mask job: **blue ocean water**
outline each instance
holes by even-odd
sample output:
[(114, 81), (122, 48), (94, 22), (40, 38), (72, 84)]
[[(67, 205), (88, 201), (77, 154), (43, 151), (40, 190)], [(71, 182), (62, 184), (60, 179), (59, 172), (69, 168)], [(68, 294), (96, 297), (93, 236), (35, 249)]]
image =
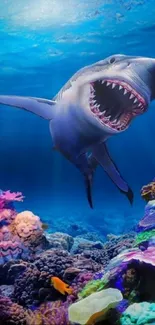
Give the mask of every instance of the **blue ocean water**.
[[(153, 0), (132, 0), (128, 1), (118, 0), (113, 1), (95, 0), (84, 1), (76, 0), (15, 0), (6, 0), (0, 3), (0, 94), (9, 94), (39, 97), (52, 98), (72, 75), (83, 66), (91, 64), (112, 54), (119, 53), (155, 57), (154, 41), (155, 35), (155, 26), (154, 22), (155, 8)], [(113, 233), (122, 233), (132, 228), (143, 214), (144, 203), (140, 197), (140, 190), (142, 186), (152, 180), (155, 175), (155, 154), (154, 149), (155, 127), (155, 104), (151, 104), (147, 113), (135, 120), (127, 131), (109, 140), (108, 146), (112, 156), (122, 174), (134, 191), (135, 199), (132, 208), (124, 196), (120, 193), (100, 167), (96, 172), (93, 189), (94, 211), (90, 209), (86, 200), (83, 179), (78, 170), (59, 153), (52, 150), (52, 141), (50, 136), (48, 122), (26, 112), (7, 107), (0, 107), (0, 186), (3, 190), (22, 191), (26, 197), (25, 201), (18, 209), (28, 209), (41, 216), (42, 220), (48, 222), (53, 229), (62, 230), (71, 223), (78, 222), (84, 226), (89, 225), (90, 229), (99, 230), (102, 234)]]

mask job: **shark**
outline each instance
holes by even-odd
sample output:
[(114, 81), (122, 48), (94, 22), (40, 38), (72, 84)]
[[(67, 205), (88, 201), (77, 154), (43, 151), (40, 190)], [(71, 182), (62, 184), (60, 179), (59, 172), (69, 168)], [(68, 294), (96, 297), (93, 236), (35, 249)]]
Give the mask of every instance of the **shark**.
[(53, 148), (57, 150), (79, 169), (83, 176), (85, 184), (87, 198), (91, 208), (93, 208), (92, 191), (93, 178), (97, 167), (101, 166), (120, 191), (126, 196), (131, 204), (133, 203), (134, 194), (127, 182), (122, 176), (118, 168), (111, 157), (107, 147), (106, 141), (111, 137), (127, 130), (134, 118), (141, 115), (146, 112), (152, 100), (155, 99), (155, 59), (146, 57), (117, 54), (110, 56), (91, 65), (86, 66), (75, 73), (56, 95), (52, 100), (43, 98), (26, 97), (11, 95), (0, 95), (0, 104), (22, 109), (32, 113), (44, 119), (49, 121), (49, 127), (53, 142)]

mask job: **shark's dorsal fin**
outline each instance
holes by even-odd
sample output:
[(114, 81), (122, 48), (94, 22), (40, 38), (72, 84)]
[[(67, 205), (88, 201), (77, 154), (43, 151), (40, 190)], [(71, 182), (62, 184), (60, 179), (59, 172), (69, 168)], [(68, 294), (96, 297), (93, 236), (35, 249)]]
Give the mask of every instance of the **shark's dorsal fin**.
[(100, 143), (93, 147), (92, 153), (89, 157), (89, 162), (93, 169), (95, 170), (98, 164), (100, 164), (104, 169), (107, 174), (118, 188), (122, 193), (126, 195), (131, 204), (133, 203), (133, 193), (132, 191), (125, 180), (124, 180), (119, 171), (117, 167), (111, 158), (108, 151), (105, 143)]
[(5, 96), (1, 95), (0, 98), (0, 104), (1, 104), (14, 107), (23, 109), (39, 116), (47, 120), (49, 120), (53, 119), (55, 111), (55, 107), (56, 102), (47, 99), (39, 98), (28, 97), (12, 96)]

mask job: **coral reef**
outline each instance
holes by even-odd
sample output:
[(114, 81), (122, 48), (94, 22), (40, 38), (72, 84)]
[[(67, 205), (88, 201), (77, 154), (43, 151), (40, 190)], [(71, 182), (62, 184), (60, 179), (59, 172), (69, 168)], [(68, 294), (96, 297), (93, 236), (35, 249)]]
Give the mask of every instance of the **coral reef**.
[(128, 307), (124, 313), (122, 314), (121, 321), (121, 325), (140, 325), (155, 324), (155, 303), (151, 303), (143, 302), (141, 303), (135, 303)]
[(3, 325), (27, 325), (26, 322), (26, 315), (25, 311), (22, 306), (12, 302), (9, 298), (1, 296), (0, 297), (0, 324)]
[(74, 253), (83, 254), (81, 255), (88, 259), (90, 258), (97, 263), (101, 264), (104, 267), (108, 264), (110, 260), (116, 256), (122, 251), (128, 248), (132, 248), (135, 238), (135, 233), (130, 233), (125, 235), (119, 236), (109, 235), (109, 240), (104, 244), (97, 242), (94, 243), (86, 241), (81, 239), (80, 243), (74, 251)]
[(25, 211), (19, 214), (18, 215), (15, 209), (14, 210), (13, 202), (17, 201), (18, 202), (22, 202), (24, 198), (21, 192), (13, 193), (9, 191), (3, 192), (2, 190), (0, 193), (0, 266), (7, 262), (11, 260), (18, 259), (26, 259), (30, 258), (33, 251), (33, 247), (38, 246), (38, 250), (40, 247), (45, 245), (46, 239), (43, 233), (43, 226), (39, 218), (29, 211)]
[(90, 271), (95, 273), (101, 269), (101, 266), (90, 259), (87, 259), (80, 255), (70, 255), (67, 251), (55, 250), (48, 250), (37, 256), (36, 257), (34, 263), (40, 271), (44, 271), (49, 273), (52, 277), (56, 275), (63, 279), (65, 272), (68, 268), (73, 267), (83, 271), (84, 272)]
[(74, 241), (73, 237), (65, 233), (60, 233), (59, 232), (55, 233), (47, 234), (46, 237), (48, 241), (49, 245), (49, 248), (55, 248), (57, 249), (70, 251), (74, 243)]
[[(12, 202), (21, 202), (24, 198), (20, 192), (15, 193), (0, 191), (0, 325), (53, 325), (70, 325), (74, 323), (79, 324), (104, 325), (155, 324), (155, 279), (154, 275), (155, 261), (155, 200), (149, 201), (146, 206), (144, 216), (136, 227), (136, 232), (132, 232), (118, 236), (111, 234), (107, 236), (107, 241), (99, 239), (98, 234), (88, 231), (77, 224), (70, 225), (70, 231), (81, 235), (72, 237), (66, 233), (43, 231), (47, 229), (38, 217), (29, 211), (17, 213)], [(144, 187), (143, 191), (144, 197), (147, 191)]]
[(147, 201), (147, 202), (155, 199), (155, 181), (153, 181), (148, 184), (142, 187), (141, 191), (141, 195), (144, 200)]
[(68, 304), (66, 303), (64, 303), (60, 300), (58, 300), (54, 302), (48, 302), (40, 305), (40, 307), (33, 312), (29, 310), (27, 313), (26, 319), (27, 321), (27, 325), (70, 325), (70, 323), (68, 319), (68, 312), (67, 314)]
[(106, 318), (106, 314), (109, 309), (113, 308), (123, 299), (122, 295), (120, 291), (116, 289), (108, 288), (110, 289), (106, 289), (99, 292), (94, 293), (83, 299), (70, 305), (68, 310), (69, 316), (69, 321), (84, 325), (85, 324), (92, 324), (96, 323), (98, 319), (100, 320)]
[(39, 303), (45, 301), (43, 300), (48, 300), (52, 299), (53, 291), (50, 282), (50, 278), (48, 273), (44, 272), (40, 272), (34, 265), (30, 264), (28, 264), (25, 270), (26, 271), (21, 272), (15, 280), (14, 285), (14, 292), (12, 296), (13, 300), (20, 304), (20, 305), (25, 306), (39, 305)]
[(145, 208), (144, 216), (140, 221), (137, 227), (137, 230), (140, 231), (150, 230), (155, 228), (155, 200), (151, 201), (149, 201)]
[(154, 238), (155, 238), (155, 229), (153, 229), (151, 230), (142, 232), (137, 235), (135, 241), (135, 245), (133, 246), (138, 246), (143, 243), (147, 242)]
[(24, 211), (18, 214), (17, 214), (14, 220), (11, 225), (11, 230), (13, 234), (18, 236), (23, 243), (27, 246), (32, 246), (30, 245), (38, 246), (42, 239), (43, 235), (43, 231), (42, 222), (41, 222), (39, 217), (34, 215), (31, 211)]

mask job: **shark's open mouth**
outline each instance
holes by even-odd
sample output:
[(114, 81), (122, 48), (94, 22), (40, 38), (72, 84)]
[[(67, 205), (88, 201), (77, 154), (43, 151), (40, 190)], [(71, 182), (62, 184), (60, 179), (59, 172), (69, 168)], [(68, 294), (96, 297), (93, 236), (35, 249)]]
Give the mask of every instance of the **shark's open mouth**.
[(90, 107), (92, 112), (95, 116), (103, 124), (108, 126), (108, 127), (117, 131), (122, 131), (126, 129), (130, 123), (133, 117), (141, 114), (147, 109), (147, 104), (144, 98), (134, 89), (127, 83), (123, 81), (117, 80), (112, 80), (99, 80), (91, 83), (90, 88), (91, 86), (90, 99)]

